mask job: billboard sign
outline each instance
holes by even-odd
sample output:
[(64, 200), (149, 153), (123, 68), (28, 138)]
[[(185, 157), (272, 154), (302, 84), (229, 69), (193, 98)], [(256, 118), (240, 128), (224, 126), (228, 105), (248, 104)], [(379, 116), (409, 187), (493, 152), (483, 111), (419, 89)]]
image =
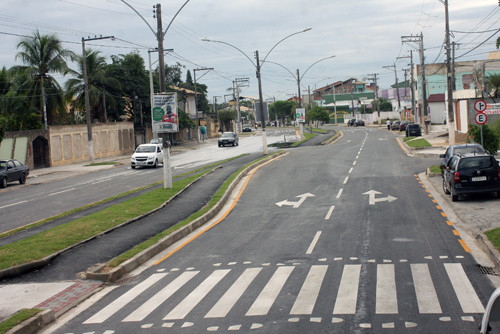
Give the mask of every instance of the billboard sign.
[(296, 108), (296, 121), (300, 123), (305, 123), (305, 109), (303, 108)]
[(179, 131), (178, 123), (177, 104), (177, 93), (167, 93), (165, 94), (157, 94), (153, 95), (152, 122), (152, 128), (154, 133), (174, 133)]

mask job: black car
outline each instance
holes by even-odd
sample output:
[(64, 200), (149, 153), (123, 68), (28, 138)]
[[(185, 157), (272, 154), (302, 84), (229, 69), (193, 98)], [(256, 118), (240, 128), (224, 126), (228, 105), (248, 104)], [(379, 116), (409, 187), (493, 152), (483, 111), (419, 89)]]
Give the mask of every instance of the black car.
[(474, 153), (485, 153), (485, 151), (483, 147), (479, 144), (460, 144), (458, 145), (453, 145), (449, 146), (445, 153), (439, 156), (442, 160), (440, 166), (443, 172), (443, 170), (448, 164), (453, 155), (457, 154)]
[(354, 126), (356, 121), (356, 119), (350, 119), (349, 121), (348, 119), (347, 125), (350, 126)]
[(365, 122), (363, 120), (359, 119), (355, 121), (354, 126), (365, 126)]
[(234, 146), (238, 146), (239, 139), (238, 138), (237, 134), (233, 132), (224, 132), (220, 138), (218, 140), (218, 145), (219, 147), (229, 145)]
[(400, 127), (401, 121), (394, 121), (391, 125), (391, 130), (400, 130)]
[(19, 181), (20, 184), (25, 184), (27, 177), (29, 174), (29, 167), (25, 165), (19, 161), (15, 159), (8, 160), (0, 160), (0, 188), (4, 188), (7, 187), (7, 183), (10, 182)]
[(400, 123), (399, 130), (401, 131), (405, 131), (407, 127), (407, 125), (410, 123), (407, 121), (403, 121)]
[(467, 153), (463, 154), (457, 154), (453, 155), (448, 164), (444, 170), (442, 178), (442, 186), (445, 194), (451, 194), (453, 201), (458, 201), (460, 195), (464, 195), (476, 193), (481, 193), (496, 192), (498, 198), (500, 195), (500, 167), (499, 163), (493, 156), (486, 153)]
[(422, 127), (418, 124), (408, 124), (406, 128), (406, 137), (417, 137), (422, 135), (421, 128)]

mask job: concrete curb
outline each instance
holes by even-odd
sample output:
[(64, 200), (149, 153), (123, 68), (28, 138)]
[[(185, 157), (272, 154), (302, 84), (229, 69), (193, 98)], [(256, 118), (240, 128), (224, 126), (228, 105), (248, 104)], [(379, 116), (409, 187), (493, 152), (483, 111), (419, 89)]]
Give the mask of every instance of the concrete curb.
[(31, 334), (36, 333), (49, 324), (55, 321), (55, 315), (53, 310), (49, 309), (41, 312), (19, 324), (13, 328), (6, 332), (6, 334)]
[(93, 236), (74, 245), (68, 247), (64, 249), (53, 254), (49, 255), (42, 259), (12, 267), (0, 270), (0, 279), (3, 279), (18, 276), (41, 268), (49, 264), (54, 259), (61, 254), (78, 246), (85, 243), (97, 238), (119, 228), (134, 222), (147, 216), (163, 208), (164, 207), (180, 195), (187, 189), (203, 177), (211, 173), (208, 173), (200, 177), (195, 180), (182, 189), (170, 199), (163, 204), (159, 207), (148, 212), (142, 215), (129, 220), (121, 224), (111, 228), (103, 232)]
[(231, 193), (241, 179), (252, 169), (268, 161), (286, 153), (285, 151), (280, 151), (245, 168), (232, 182), (220, 200), (215, 206), (202, 216), (169, 235), (164, 237), (160, 241), (139, 253), (112, 270), (105, 273), (100, 272), (106, 265), (105, 263), (91, 271), (86, 272), (86, 279), (97, 280), (107, 282), (115, 282), (126, 274), (132, 271), (171, 245), (189, 234), (205, 224), (218, 214), (227, 201)]

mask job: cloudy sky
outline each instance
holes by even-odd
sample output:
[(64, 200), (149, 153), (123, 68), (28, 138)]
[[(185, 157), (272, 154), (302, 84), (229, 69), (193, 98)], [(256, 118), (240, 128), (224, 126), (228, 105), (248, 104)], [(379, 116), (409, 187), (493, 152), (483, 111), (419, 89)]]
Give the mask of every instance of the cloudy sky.
[[(175, 49), (166, 58), (166, 64), (180, 63), (192, 72), (194, 68), (215, 68), (210, 72), (197, 71), (197, 81), (208, 86), (210, 100), (214, 96), (224, 96), (235, 78), (249, 78), (249, 86), (243, 88), (243, 95), (258, 96), (254, 52), (258, 49), (261, 61), (275, 45), (285, 37), (308, 28), (312, 29), (285, 39), (270, 52), (262, 69), (263, 98), (285, 99), (297, 94), (297, 79), (290, 74), (300, 70), (302, 91), (318, 88), (333, 82), (353, 77), (361, 80), (377, 72), (380, 88), (387, 88), (394, 83), (394, 71), (383, 67), (396, 64), (399, 82), (404, 80), (403, 69), (408, 68), (409, 60), (396, 58), (410, 55), (408, 50), (416, 50), (417, 44), (402, 44), (401, 37), (423, 33), (426, 63), (443, 62), (446, 56), (443, 47), (445, 26), (444, 6), (440, 0), (361, 0), (355, 1), (331, 0), (190, 0), (175, 19), (165, 37), (165, 48)], [(17, 44), (23, 36), (29, 36), (37, 29), (44, 34), (55, 33), (63, 42), (64, 47), (81, 54), (81, 37), (114, 35), (117, 39), (87, 42), (88, 46), (101, 51), (107, 57), (114, 54), (124, 54), (137, 50), (148, 64), (148, 49), (158, 46), (152, 29), (156, 31), (156, 20), (153, 16), (153, 5), (161, 3), (164, 30), (186, 0), (153, 1), (145, 0), (124, 0), (144, 17), (145, 21), (121, 0), (1, 0), (0, 5), (0, 66), (8, 67), (21, 64), (16, 58)], [(480, 60), (486, 58), (489, 51), (494, 51), (500, 25), (500, 8), (497, 0), (449, 0), (450, 27), (453, 39), (458, 45), (456, 52), (457, 60)], [(235, 47), (202, 41), (203, 38), (227, 42)], [(332, 55), (336, 57), (321, 61), (311, 67), (316, 61)], [(414, 61), (419, 62), (418, 53), (414, 52)]]

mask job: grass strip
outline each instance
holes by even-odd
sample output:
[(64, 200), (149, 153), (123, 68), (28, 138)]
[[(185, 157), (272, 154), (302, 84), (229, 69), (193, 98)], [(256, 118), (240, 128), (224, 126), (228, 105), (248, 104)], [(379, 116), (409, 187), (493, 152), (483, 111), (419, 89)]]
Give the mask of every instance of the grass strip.
[(432, 146), (427, 140), (423, 138), (415, 139), (417, 137), (406, 137), (402, 140), (404, 140), (408, 146), (415, 148), (431, 147)]
[(41, 309), (23, 309), (18, 312), (10, 317), (0, 322), (0, 334), (4, 334), (5, 333), (19, 324), (33, 316), (42, 311)]
[[(207, 204), (202, 209), (168, 229), (152, 237), (140, 244), (125, 252), (108, 262), (107, 267), (114, 268), (146, 249), (155, 244), (163, 238), (183, 227), (205, 214), (215, 206), (223, 196), (227, 189), (237, 176), (247, 167), (258, 162), (263, 159), (268, 158), (265, 156), (251, 162), (240, 168), (227, 179), (217, 191)], [(282, 152), (279, 150), (278, 152), (273, 154), (274, 156)]]
[(317, 133), (304, 133), (304, 139), (295, 143), (290, 146), (295, 147), (296, 147), (305, 142), (318, 135)]
[(192, 182), (213, 169), (210, 169), (175, 182), (171, 189), (159, 188), (107, 208), (103, 210), (58, 226), (31, 236), (0, 247), (0, 270), (42, 259), (104, 232), (159, 207)]
[(429, 167), (430, 172), (433, 173), (440, 174), (441, 172), (441, 170), (440, 165), (433, 165)]
[(493, 244), (496, 249), (500, 251), (500, 228), (495, 228), (495, 229), (487, 231), (484, 234), (488, 237), (489, 241)]

